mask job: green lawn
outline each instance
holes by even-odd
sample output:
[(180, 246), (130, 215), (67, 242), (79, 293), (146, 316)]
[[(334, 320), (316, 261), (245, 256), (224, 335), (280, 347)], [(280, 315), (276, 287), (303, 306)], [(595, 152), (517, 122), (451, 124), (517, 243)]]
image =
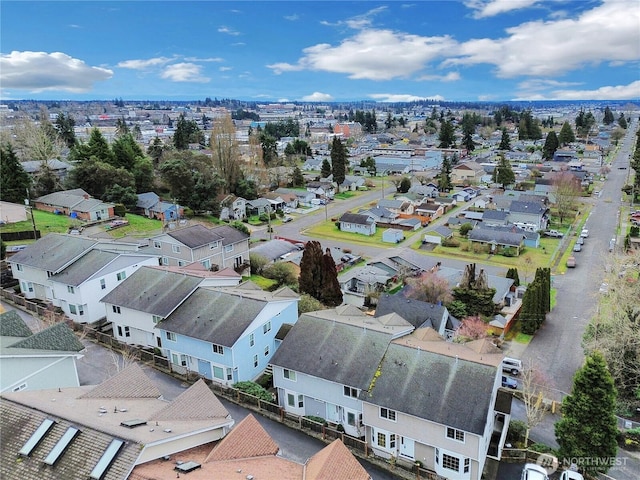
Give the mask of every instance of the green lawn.
[[(351, 243), (366, 245), (373, 245), (378, 246), (386, 244), (382, 243), (382, 229), (378, 229), (374, 235), (368, 236), (360, 234), (340, 231), (333, 222), (323, 222), (304, 231), (305, 234), (321, 239), (322, 238), (326, 238), (336, 240), (342, 240)], [(395, 244), (388, 244), (390, 246), (398, 246)]]
[(269, 279), (259, 275), (252, 275), (249, 277), (249, 281), (250, 280), (259, 286), (264, 290), (268, 290), (271, 287), (277, 283), (277, 281), (272, 279)]
[(354, 192), (349, 191), (347, 192), (342, 192), (334, 195), (334, 198), (336, 199), (345, 200), (353, 197), (357, 194)]
[(162, 233), (162, 222), (159, 220), (150, 219), (143, 216), (131, 214), (126, 214), (125, 218), (130, 224), (113, 230), (108, 231), (115, 238), (121, 238), (127, 236), (146, 236), (150, 234)]

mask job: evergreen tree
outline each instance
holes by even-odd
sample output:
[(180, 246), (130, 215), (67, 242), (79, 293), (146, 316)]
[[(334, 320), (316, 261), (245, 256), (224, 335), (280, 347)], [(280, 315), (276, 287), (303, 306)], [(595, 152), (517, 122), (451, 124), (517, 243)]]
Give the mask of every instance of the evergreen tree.
[(131, 133), (124, 133), (114, 140), (111, 147), (113, 154), (112, 160), (115, 167), (121, 167), (130, 171), (133, 170), (135, 164), (138, 159), (144, 157), (144, 153)]
[[(612, 377), (602, 356), (598, 351), (585, 358), (585, 363), (575, 374), (571, 394), (564, 398), (562, 404), (562, 419), (555, 424), (555, 436), (560, 447), (559, 451), (561, 459), (581, 458), (599, 460), (615, 458), (617, 453), (617, 444), (616, 440), (618, 432), (615, 410), (617, 394)], [(594, 462), (584, 466), (586, 472), (595, 476), (599, 473), (606, 473), (611, 466), (610, 462)]]
[(450, 161), (446, 155), (445, 155), (442, 163), (440, 173), (438, 179), (438, 190), (441, 192), (445, 192), (451, 189), (452, 185), (450, 176), (452, 168)]
[(399, 188), (399, 192), (402, 193), (407, 193), (411, 187), (411, 181), (409, 177), (403, 177), (400, 183)]
[(320, 300), (323, 304), (329, 307), (335, 307), (341, 305), (343, 300), (343, 296), (337, 277), (336, 266), (329, 248), (327, 248), (322, 260), (322, 272)]
[(325, 158), (322, 163), (320, 172), (321, 178), (325, 178), (329, 177), (330, 174), (331, 176), (331, 165), (329, 161)]
[(475, 124), (473, 116), (469, 113), (465, 113), (463, 117), (462, 128), (463, 137), (462, 140), (462, 145), (466, 148), (468, 152), (472, 152), (475, 148), (475, 144), (472, 137), (475, 132)]
[(513, 267), (514, 268), (509, 268), (506, 274), (506, 278), (513, 279), (514, 281), (514, 286), (519, 286), (520, 284), (519, 276), (517, 268)]
[(320, 301), (322, 297), (323, 255), (321, 244), (317, 241), (313, 240), (307, 242), (300, 262), (300, 274), (298, 280), (300, 294), (306, 293)]
[(504, 151), (508, 151), (511, 150), (510, 139), (509, 135), (506, 128), (502, 127), (502, 135), (498, 150)]
[(156, 136), (150, 143), (147, 152), (151, 158), (153, 162), (154, 167), (158, 166), (164, 150), (164, 145), (160, 137)]
[(542, 323), (544, 317), (541, 311), (540, 298), (540, 284), (535, 280), (528, 284), (522, 301), (522, 305), (519, 316), (521, 324), (521, 329), (523, 333), (531, 335), (534, 334)]
[(604, 115), (603, 122), (606, 125), (611, 125), (614, 121), (614, 116), (610, 108), (607, 106), (604, 111)]
[(22, 166), (10, 143), (4, 145), (0, 145), (0, 200), (7, 202), (24, 204), (24, 199), (27, 198), (27, 191), (30, 187), (31, 183), (31, 179)]
[(555, 153), (559, 146), (559, 141), (555, 131), (551, 130), (547, 135), (543, 149), (543, 157), (545, 160), (549, 160), (553, 159)]
[(303, 174), (298, 166), (297, 166), (293, 168), (292, 177), (292, 187), (296, 188), (299, 187), (303, 187), (305, 183)]
[(453, 124), (448, 120), (441, 122), (439, 137), (438, 136), (439, 144), (439, 148), (450, 148), (454, 144), (455, 140), (455, 132)]
[(75, 121), (73, 117), (69, 115), (65, 115), (64, 113), (59, 113), (56, 119), (54, 126), (57, 131), (59, 136), (64, 141), (68, 148), (72, 148), (76, 143), (75, 131), (74, 129), (75, 125)]
[(558, 139), (560, 145), (566, 145), (570, 143), (575, 142), (575, 135), (571, 126), (566, 120), (563, 125), (559, 134)]
[(63, 189), (60, 181), (60, 177), (54, 172), (46, 161), (42, 161), (39, 171), (33, 182), (33, 194), (35, 198), (49, 194)]
[(618, 125), (622, 128), (626, 130), (628, 126), (627, 120), (626, 119), (624, 115), (624, 113), (621, 113), (619, 118), (618, 121)]
[(347, 155), (346, 148), (338, 137), (334, 137), (331, 149), (331, 156), (333, 180), (337, 186), (337, 191), (339, 194), (340, 186), (344, 181), (346, 176), (347, 162)]
[(510, 162), (502, 154), (499, 164), (495, 168), (494, 175), (496, 183), (502, 184), (503, 191), (507, 185), (511, 185), (515, 183), (515, 173), (514, 173)]

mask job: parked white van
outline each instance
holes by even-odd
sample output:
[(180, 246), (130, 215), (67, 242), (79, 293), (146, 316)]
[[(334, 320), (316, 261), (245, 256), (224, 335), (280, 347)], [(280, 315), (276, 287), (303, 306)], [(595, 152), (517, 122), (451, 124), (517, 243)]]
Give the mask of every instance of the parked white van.
[(522, 361), (518, 359), (516, 359), (509, 357), (505, 357), (502, 361), (502, 370), (510, 373), (513, 375), (517, 375), (523, 370)]

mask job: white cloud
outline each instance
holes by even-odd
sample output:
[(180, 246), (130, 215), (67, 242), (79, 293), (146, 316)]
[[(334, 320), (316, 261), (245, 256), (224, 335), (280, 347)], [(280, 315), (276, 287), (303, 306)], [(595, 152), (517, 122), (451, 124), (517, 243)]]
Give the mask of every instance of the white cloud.
[(225, 26), (220, 26), (217, 31), (220, 33), (224, 33), (232, 36), (236, 36), (241, 35), (241, 33), (230, 28)]
[(301, 101), (318, 102), (328, 102), (333, 101), (334, 97), (332, 95), (325, 93), (317, 92), (313, 92), (312, 94), (301, 97)]
[(219, 66), (219, 71), (223, 72), (232, 70), (233, 68), (234, 67), (225, 66), (221, 66), (220, 68)]
[(136, 59), (123, 61), (118, 63), (117, 67), (129, 69), (140, 70), (145, 70), (154, 67), (160, 66), (168, 63), (173, 60), (172, 58), (162, 57), (154, 57), (156, 58), (144, 59)]
[(464, 2), (466, 6), (474, 11), (474, 18), (483, 18), (495, 16), (504, 13), (515, 10), (527, 8), (541, 1), (542, 0), (468, 0)]
[(202, 75), (202, 66), (191, 63), (179, 63), (167, 66), (161, 74), (161, 78), (177, 82), (183, 82), (206, 83), (210, 81), (209, 78)]
[(460, 73), (456, 72), (450, 72), (445, 75), (424, 75), (417, 78), (417, 80), (422, 81), (435, 81), (448, 82), (457, 81), (461, 79)]
[(354, 29), (363, 29), (368, 27), (372, 24), (372, 20), (374, 16), (388, 9), (386, 6), (381, 6), (370, 10), (361, 15), (354, 16), (346, 20), (342, 20), (337, 22), (332, 23), (325, 20), (320, 21), (320, 24), (324, 26), (337, 27), (346, 27)]
[(640, 99), (640, 79), (627, 85), (605, 86), (592, 90), (553, 90), (548, 93), (542, 93), (532, 92), (520, 94), (518, 100), (611, 100)]
[(350, 79), (389, 80), (396, 78), (406, 78), (424, 68), (430, 60), (449, 54), (456, 44), (450, 37), (428, 37), (385, 30), (375, 30), (367, 29), (359, 32), (354, 36), (344, 40), (340, 45), (334, 47), (328, 44), (320, 44), (303, 49), (304, 55), (296, 64), (279, 63), (266, 66), (278, 74), (288, 71), (305, 70), (315, 70), (347, 74)]
[(203, 58), (195, 57), (185, 57), (184, 60), (188, 62), (223, 62), (224, 60), (223, 58), (219, 57), (207, 57)]
[(82, 61), (60, 52), (13, 51), (9, 54), (0, 54), (0, 78), (3, 88), (10, 88), (35, 92), (58, 90), (79, 93), (91, 91), (96, 82), (107, 80), (113, 76), (113, 71), (105, 68), (89, 66)]
[(549, 76), (561, 74), (590, 65), (595, 65), (605, 62), (632, 62), (640, 60), (640, 11), (637, 7), (637, 0), (605, 0), (602, 4), (572, 19), (564, 19), (552, 21), (533, 21), (506, 29), (507, 37), (500, 39), (475, 39), (461, 44), (459, 52), (462, 57), (446, 60), (443, 65), (463, 64), (468, 65), (487, 63), (495, 65), (499, 77), (534, 76)]
[(300, 19), (300, 16), (297, 14), (294, 14), (290, 15), (284, 16), (284, 20), (285, 19), (289, 21), (296, 21)]
[(399, 94), (379, 93), (377, 94), (370, 94), (369, 97), (376, 100), (380, 102), (409, 102), (426, 100), (426, 99), (443, 101), (445, 99), (441, 95), (425, 96), (418, 96), (410, 94)]

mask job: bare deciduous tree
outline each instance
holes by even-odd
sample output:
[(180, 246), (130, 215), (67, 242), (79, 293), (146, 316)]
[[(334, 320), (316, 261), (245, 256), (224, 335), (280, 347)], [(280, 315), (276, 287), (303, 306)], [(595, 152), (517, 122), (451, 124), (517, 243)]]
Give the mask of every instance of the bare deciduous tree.
[(217, 173), (224, 181), (223, 188), (226, 194), (233, 189), (241, 175), (239, 146), (236, 137), (236, 129), (231, 118), (228, 114), (226, 117), (215, 119), (211, 135), (210, 142), (210, 146), (212, 153), (213, 165)]
[(448, 303), (452, 300), (451, 290), (447, 280), (437, 275), (437, 272), (426, 272), (419, 277), (408, 279), (406, 283), (409, 285), (410, 289), (408, 296), (417, 300), (423, 301), (436, 304), (437, 302)]
[(525, 434), (525, 448), (528, 443), (529, 436), (531, 429), (541, 423), (547, 412), (547, 405), (544, 400), (548, 398), (552, 387), (550, 380), (538, 369), (530, 363), (522, 370), (520, 379), (521, 391), (520, 391), (525, 410), (526, 424), (527, 428)]
[(555, 197), (555, 205), (557, 209), (560, 220), (561, 225), (566, 217), (567, 218), (573, 209), (575, 208), (576, 200), (581, 193), (581, 189), (580, 180), (574, 175), (567, 171), (557, 173), (553, 180), (553, 190)]

